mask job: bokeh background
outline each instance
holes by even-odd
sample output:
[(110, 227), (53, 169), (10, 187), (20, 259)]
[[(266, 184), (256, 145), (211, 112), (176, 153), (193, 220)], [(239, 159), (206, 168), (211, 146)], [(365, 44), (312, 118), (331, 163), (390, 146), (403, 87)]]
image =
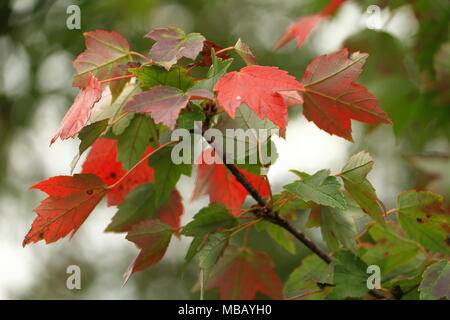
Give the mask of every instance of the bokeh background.
[[(349, 156), (363, 149), (369, 151), (375, 159), (375, 168), (369, 177), (387, 208), (394, 208), (398, 192), (413, 188), (430, 190), (444, 195), (447, 207), (449, 205), (450, 183), (449, 139), (450, 135), (450, 49), (449, 35), (450, 2), (446, 0), (347, 1), (336, 14), (316, 31), (305, 46), (298, 50), (293, 42), (277, 52), (272, 49), (277, 39), (297, 17), (321, 11), (329, 0), (85, 0), (1, 0), (0, 5), (0, 299), (198, 299), (200, 292), (193, 290), (198, 274), (194, 265), (184, 266), (183, 261), (189, 239), (173, 239), (165, 259), (156, 266), (137, 274), (122, 288), (122, 275), (138, 250), (120, 234), (104, 234), (103, 230), (116, 210), (102, 203), (90, 216), (72, 240), (66, 238), (50, 245), (41, 242), (22, 248), (21, 243), (35, 215), (31, 210), (46, 196), (38, 191), (27, 190), (30, 185), (54, 175), (69, 174), (71, 160), (77, 152), (77, 140), (58, 142), (49, 148), (49, 142), (77, 92), (71, 85), (71, 77), (75, 74), (70, 62), (84, 49), (83, 32), (98, 29), (115, 30), (128, 38), (134, 50), (145, 53), (152, 44), (142, 36), (153, 28), (175, 25), (189, 32), (200, 32), (208, 39), (224, 47), (233, 45), (239, 36), (250, 46), (262, 65), (276, 65), (299, 78), (314, 57), (345, 47), (371, 54), (360, 82), (376, 95), (394, 122), (393, 126), (383, 125), (375, 128), (354, 123), (354, 144), (321, 131), (301, 116), (301, 107), (292, 108), (286, 140), (275, 140), (280, 157), (268, 174), (277, 190), (296, 178), (287, 170), (296, 169), (312, 173), (325, 167), (337, 173)], [(268, 238), (266, 234), (253, 231), (250, 245), (269, 252), (274, 259), (278, 273), (284, 280), (307, 253), (304, 247), (297, 245), (297, 254), (291, 255)], [(207, 198), (189, 204), (193, 178), (183, 177), (178, 186), (184, 199), (185, 211), (182, 222), (186, 223), (203, 206), (207, 205)], [(82, 273), (82, 290), (66, 289), (66, 267), (74, 264), (80, 266)], [(67, 7), (73, 3), (81, 8), (81, 30), (67, 30)], [(382, 8), (375, 31), (366, 27), (374, 25), (366, 10), (372, 4)], [(320, 235), (313, 229), (307, 231), (308, 235), (321, 244)], [(299, 212), (298, 226), (302, 227), (308, 212)], [(207, 297), (216, 298), (216, 292), (208, 292)]]

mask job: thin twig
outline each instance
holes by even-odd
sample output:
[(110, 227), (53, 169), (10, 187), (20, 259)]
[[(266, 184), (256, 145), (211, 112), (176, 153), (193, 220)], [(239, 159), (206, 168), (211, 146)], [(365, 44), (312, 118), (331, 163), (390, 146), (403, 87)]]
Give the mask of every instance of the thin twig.
[(226, 159), (223, 159), (224, 164), (235, 177), (238, 182), (246, 189), (253, 198), (261, 207), (266, 208), (267, 212), (262, 214), (258, 214), (257, 212), (264, 212), (264, 210), (257, 210), (253, 212), (262, 218), (280, 226), (290, 233), (298, 240), (301, 242), (313, 252), (316, 254), (323, 260), (327, 263), (331, 263), (332, 259), (313, 242), (301, 231), (296, 228), (286, 220), (276, 214), (269, 214), (272, 210), (268, 204), (255, 188), (251, 184), (239, 170), (232, 164), (227, 163)]

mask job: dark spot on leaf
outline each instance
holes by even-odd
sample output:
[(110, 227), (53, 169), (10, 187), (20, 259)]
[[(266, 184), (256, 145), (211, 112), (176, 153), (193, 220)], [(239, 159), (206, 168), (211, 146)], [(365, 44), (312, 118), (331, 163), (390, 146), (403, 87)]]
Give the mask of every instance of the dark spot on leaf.
[(423, 223), (423, 220), (419, 218), (416, 218), (416, 221), (419, 223)]
[(115, 172), (111, 172), (110, 177), (114, 179), (114, 178), (118, 177), (117, 176)]
[(44, 233), (42, 232), (41, 231), (38, 235), (38, 236), (41, 240), (44, 236)]
[(86, 194), (91, 195), (92, 195), (94, 191), (91, 189), (90, 189), (86, 191)]
[(332, 284), (326, 283), (317, 282), (317, 285), (321, 290), (327, 287), (332, 287), (336, 285)]

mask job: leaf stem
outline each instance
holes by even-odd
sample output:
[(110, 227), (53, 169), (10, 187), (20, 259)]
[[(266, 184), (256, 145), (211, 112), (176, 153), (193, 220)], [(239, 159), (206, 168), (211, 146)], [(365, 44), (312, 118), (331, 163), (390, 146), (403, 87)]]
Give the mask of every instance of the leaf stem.
[(240, 171), (232, 164), (227, 163), (226, 159), (223, 159), (224, 164), (235, 177), (238, 182), (244, 187), (259, 205), (266, 209), (254, 211), (256, 215), (273, 223), (283, 228), (290, 233), (312, 251), (328, 264), (332, 262), (332, 259), (313, 242), (301, 231), (297, 229), (285, 219), (279, 216), (275, 211), (275, 214), (270, 206), (259, 193), (250, 183)]
[(109, 82), (118, 80), (132, 78), (137, 76), (133, 75), (123, 75), (125, 76), (120, 76), (107, 79), (99, 81), (100, 84), (103, 84)]
[(110, 127), (113, 126), (119, 122), (129, 114), (129, 112), (125, 112), (123, 113), (117, 118), (111, 122), (108, 123), (109, 128)]
[(316, 294), (322, 292), (322, 290), (316, 290), (312, 291), (304, 293), (287, 298), (284, 300), (294, 300), (311, 295)]
[(269, 202), (272, 203), (273, 197), (271, 185), (267, 175), (263, 175), (263, 177), (267, 184), (269, 191)]
[(158, 151), (164, 148), (164, 147), (180, 142), (178, 141), (170, 141), (166, 143), (161, 145), (157, 148), (155, 149), (151, 152), (146, 155), (139, 161), (129, 170), (117, 181), (111, 185), (106, 187), (107, 190), (112, 189), (116, 187), (118, 185), (135, 169), (142, 163), (147, 160), (147, 159)]
[(278, 215), (278, 212), (274, 211), (272, 207), (253, 186), (235, 165), (228, 162), (225, 155), (221, 153), (213, 146), (211, 141), (207, 141), (215, 150), (217, 155), (221, 158), (223, 163), (234, 176), (236, 179), (247, 191), (262, 209), (254, 208), (253, 212), (257, 217), (262, 218), (275, 224), (283, 228), (290, 233), (312, 251), (328, 264), (332, 262), (332, 259), (323, 251), (301, 231), (296, 228), (288, 221)]
[(399, 211), (399, 209), (397, 208), (393, 208), (395, 209), (392, 209), (386, 212), (385, 216), (387, 216), (394, 213)]
[(151, 64), (153, 64), (153, 61), (149, 58), (137, 52), (133, 51), (129, 51), (129, 53), (128, 54), (137, 56), (141, 58), (147, 62)]
[(215, 53), (216, 55), (216, 56), (221, 53), (228, 51), (234, 50), (236, 48), (233, 46), (229, 46), (231, 47), (224, 48), (220, 50)]

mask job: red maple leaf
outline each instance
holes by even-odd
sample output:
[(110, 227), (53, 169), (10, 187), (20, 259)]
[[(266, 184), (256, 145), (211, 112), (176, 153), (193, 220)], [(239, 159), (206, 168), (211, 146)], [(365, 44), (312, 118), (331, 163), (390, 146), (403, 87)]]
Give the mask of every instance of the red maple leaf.
[[(121, 162), (117, 161), (117, 140), (111, 139), (101, 138), (95, 141), (82, 167), (82, 173), (89, 174), (94, 174), (100, 178), (107, 185), (111, 185), (118, 181), (126, 172)], [(141, 184), (153, 181), (154, 175), (154, 169), (149, 167), (147, 162), (143, 162), (136, 168), (118, 185), (112, 189), (108, 190), (107, 195), (107, 200), (108, 206), (113, 206), (120, 205), (125, 199), (126, 194)], [(153, 150), (151, 147), (147, 147), (144, 156)]]
[[(117, 140), (104, 138), (99, 138), (93, 145), (82, 167), (82, 173), (89, 174), (94, 174), (100, 178), (106, 185), (111, 185), (118, 181), (126, 172), (121, 162), (117, 161)], [(115, 188), (107, 190), (107, 202), (108, 206), (117, 206), (123, 203), (127, 194), (136, 187), (144, 183), (153, 182), (154, 178), (154, 169), (149, 166), (147, 160), (139, 165), (120, 183)], [(156, 211), (156, 215), (161, 221), (166, 223), (176, 230), (180, 227), (180, 218), (184, 210), (181, 197), (178, 191), (174, 190), (171, 194), (168, 202)], [(125, 225), (121, 228), (121, 232), (130, 230), (137, 221), (130, 221), (130, 224)], [(143, 157), (154, 150), (153, 148), (147, 147)]]
[(300, 47), (306, 42), (313, 31), (325, 20), (337, 10), (346, 0), (332, 0), (328, 6), (321, 12), (317, 14), (301, 17), (290, 26), (277, 42), (275, 45), (275, 49), (279, 49), (288, 43), (295, 38), (297, 43), (297, 46)]
[[(208, 164), (202, 160), (197, 169), (197, 173), (194, 190), (192, 196), (192, 201), (204, 195), (209, 195), (211, 203), (220, 202), (226, 205), (234, 215), (238, 216), (241, 212), (240, 210), (246, 198), (249, 193), (226, 168), (223, 164), (218, 163)], [(258, 176), (239, 168), (238, 169), (260, 194), (264, 197), (269, 195), (269, 188), (266, 182), (262, 176)], [(211, 151), (213, 149), (206, 149), (200, 157)]]
[(100, 83), (90, 72), (87, 79), (87, 85), (77, 96), (74, 102), (64, 117), (57, 132), (51, 141), (51, 144), (55, 142), (58, 137), (62, 140), (70, 138), (79, 132), (86, 124), (89, 119), (94, 104), (100, 100), (102, 95), (102, 91)]
[(305, 89), (303, 93), (304, 102), (303, 107), (304, 114), (307, 119), (314, 122), (317, 126), (328, 133), (340, 136), (348, 140), (352, 141), (351, 130), (351, 119), (369, 123), (390, 123), (389, 117), (378, 105), (377, 99), (364, 87), (355, 83), (357, 79), (362, 71), (362, 68), (369, 54), (356, 52), (349, 55), (348, 49), (341, 49), (332, 54), (319, 56), (310, 63), (307, 68), (301, 81)]
[(127, 282), (132, 273), (143, 270), (159, 262), (163, 257), (170, 242), (173, 230), (166, 224), (157, 219), (150, 219), (134, 225), (130, 232), (127, 234), (126, 239), (135, 243), (137, 247), (141, 249), (136, 259), (132, 262), (124, 276), (124, 282)]
[(124, 111), (131, 112), (146, 113), (150, 113), (153, 120), (157, 123), (161, 123), (174, 130), (180, 111), (187, 106), (189, 100), (196, 99), (214, 99), (214, 95), (209, 91), (201, 89), (196, 89), (185, 92), (182, 90), (174, 87), (161, 85), (154, 87), (147, 91), (134, 95), (130, 101), (128, 101), (124, 108)]
[(217, 288), (220, 294), (220, 298), (226, 300), (250, 300), (254, 299), (257, 292), (261, 292), (268, 297), (274, 299), (283, 299), (283, 291), (282, 282), (274, 271), (274, 265), (272, 259), (266, 253), (247, 248), (240, 248), (229, 246), (213, 270), (208, 285), (209, 288)]
[(46, 193), (50, 196), (43, 200), (39, 206), (34, 210), (38, 215), (35, 219), (30, 230), (23, 240), (23, 246), (29, 243), (37, 242), (44, 239), (47, 244), (54, 242), (72, 232), (71, 238), (103, 197), (106, 191), (105, 186), (101, 179), (94, 175), (79, 174), (72, 176), (57, 176), (50, 178), (35, 185), (29, 188), (38, 189)]
[[(129, 61), (129, 56), (128, 56), (130, 48), (128, 41), (116, 31), (94, 30), (96, 31), (85, 32), (84, 35), (86, 46), (86, 50), (83, 52), (74, 60), (73, 65), (79, 74), (74, 77), (72, 85), (78, 87), (84, 88), (87, 83), (88, 72), (95, 75), (98, 80), (103, 80), (117, 76), (117, 66), (125, 64)], [(123, 69), (124, 74), (127, 69)]]
[(276, 67), (260, 66), (255, 65), (244, 67), (238, 72), (235, 71), (228, 73), (220, 79), (214, 87), (214, 91), (218, 91), (218, 102), (233, 119), (235, 116), (235, 111), (242, 103), (246, 103), (261, 119), (267, 118), (277, 125), (282, 128), (286, 128), (287, 112), (287, 105), (284, 99), (279, 93), (285, 91), (295, 91), (304, 90), (303, 86), (285, 71), (281, 70)]

